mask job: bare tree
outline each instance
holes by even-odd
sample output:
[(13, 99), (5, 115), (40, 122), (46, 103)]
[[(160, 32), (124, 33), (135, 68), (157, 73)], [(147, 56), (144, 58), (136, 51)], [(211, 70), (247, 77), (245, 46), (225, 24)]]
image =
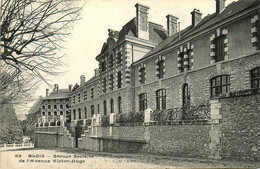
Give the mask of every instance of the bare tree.
[(49, 75), (55, 76), (60, 73), (61, 60), (65, 54), (62, 51), (66, 36), (69, 35), (74, 22), (79, 19), (79, 15), (84, 2), (79, 5), (79, 2), (76, 3), (72, 0), (3, 0), (1, 3), (1, 35), (0, 39), (1, 43), (0, 70), (0, 104), (13, 102), (26, 98), (28, 99), (33, 86), (36, 86), (39, 80), (44, 80), (47, 84)]

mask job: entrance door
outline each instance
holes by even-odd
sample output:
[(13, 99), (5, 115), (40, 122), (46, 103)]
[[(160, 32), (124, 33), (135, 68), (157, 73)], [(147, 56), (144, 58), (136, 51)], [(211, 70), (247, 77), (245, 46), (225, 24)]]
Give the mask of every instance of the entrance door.
[(188, 115), (190, 107), (190, 98), (189, 87), (187, 83), (186, 82), (183, 86), (183, 118), (186, 119), (188, 118)]

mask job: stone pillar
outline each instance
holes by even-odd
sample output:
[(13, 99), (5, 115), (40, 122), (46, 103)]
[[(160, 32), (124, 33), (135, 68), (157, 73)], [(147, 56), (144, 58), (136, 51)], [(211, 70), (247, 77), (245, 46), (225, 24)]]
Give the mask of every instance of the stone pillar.
[(116, 119), (115, 118), (115, 114), (113, 113), (111, 113), (110, 116), (109, 124), (114, 124)]
[(152, 109), (146, 109), (145, 112), (145, 118), (144, 122), (147, 123), (151, 122), (151, 117)]
[(221, 135), (221, 128), (219, 122), (220, 124), (220, 120), (222, 117), (220, 113), (221, 103), (220, 104), (218, 99), (216, 100), (212, 100), (210, 101), (211, 105), (211, 118), (209, 122), (210, 122), (211, 126), (211, 128), (209, 132), (209, 135), (211, 139), (210, 145), (209, 143), (210, 154), (209, 158), (216, 159), (221, 159), (220, 153), (221, 147), (220, 143)]

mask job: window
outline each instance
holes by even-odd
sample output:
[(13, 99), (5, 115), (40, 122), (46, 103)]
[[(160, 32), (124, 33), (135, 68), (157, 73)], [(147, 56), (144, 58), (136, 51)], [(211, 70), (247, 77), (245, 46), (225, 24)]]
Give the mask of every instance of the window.
[(114, 85), (114, 79), (113, 75), (110, 75), (110, 90), (113, 91)]
[(104, 78), (103, 81), (103, 92), (106, 93), (106, 78)]
[(91, 105), (91, 117), (93, 117), (95, 112), (94, 111), (94, 105)]
[(118, 113), (122, 113), (122, 101), (121, 97), (118, 97)]
[(51, 116), (51, 112), (48, 112), (48, 116)]
[(57, 116), (57, 112), (55, 110), (54, 115), (55, 116)]
[(158, 73), (158, 78), (161, 79), (164, 77), (164, 60), (162, 60), (158, 62), (158, 68), (159, 66), (158, 70), (159, 74)]
[(91, 88), (91, 99), (95, 98), (94, 97), (94, 88)]
[(143, 93), (139, 95), (139, 111), (143, 111), (147, 109), (147, 94), (145, 93)]
[(122, 61), (122, 52), (118, 52), (117, 55), (117, 64), (120, 64)]
[(161, 109), (166, 109), (166, 89), (161, 89), (157, 91), (156, 92), (156, 109), (160, 110)]
[(63, 105), (61, 103), (60, 108), (63, 109)]
[(225, 36), (224, 35), (220, 35), (222, 36), (219, 36), (214, 39), (215, 49), (215, 60), (216, 62), (223, 61), (224, 59), (224, 54), (225, 56), (224, 49), (224, 40)]
[(179, 72), (184, 72), (184, 52), (180, 52), (180, 62), (179, 62), (181, 66), (179, 70), (181, 71)]
[(118, 88), (119, 90), (122, 86), (121, 81), (122, 80), (121, 77), (121, 71), (119, 71), (118, 74)]
[(45, 109), (45, 106), (43, 104), (42, 109)]
[(106, 62), (104, 61), (102, 62), (101, 63), (101, 70), (102, 72), (106, 71)]
[(45, 116), (45, 112), (42, 112), (42, 116)]
[(69, 106), (70, 105), (66, 104), (66, 108), (69, 108)]
[(112, 53), (109, 57), (109, 66), (110, 68), (113, 67), (113, 55)]
[(220, 75), (222, 76), (218, 76), (211, 79), (211, 95), (215, 95), (229, 93), (230, 89), (230, 76), (228, 75)]
[(184, 110), (186, 110), (190, 108), (190, 99), (189, 86), (186, 82), (183, 86), (182, 98), (183, 100), (183, 106)]
[(48, 109), (51, 109), (51, 105), (48, 105)]
[(84, 90), (83, 95), (84, 102), (86, 99), (87, 101), (87, 90)]
[(100, 105), (98, 103), (98, 114), (100, 114)]
[(73, 113), (74, 120), (76, 120), (76, 110), (74, 108)]
[(78, 93), (78, 100), (79, 104), (81, 100), (80, 96), (80, 93)]
[(87, 107), (84, 107), (84, 109), (85, 119), (87, 119)]
[(110, 106), (111, 110), (110, 108), (111, 111), (109, 112), (114, 113), (114, 102), (112, 98), (110, 101)]
[(105, 99), (103, 102), (104, 114), (105, 115), (107, 115), (107, 104)]
[(57, 105), (54, 105), (54, 109), (57, 109)]
[(143, 84), (144, 84), (146, 79), (145, 76), (145, 67), (144, 67), (140, 69), (140, 83)]
[(258, 68), (255, 68), (250, 71), (251, 83), (251, 88), (254, 89), (259, 89), (260, 87), (260, 67), (256, 67)]
[(60, 111), (60, 115), (63, 115), (63, 111)]
[(75, 95), (73, 95), (72, 103), (75, 104)]
[(78, 112), (79, 119), (81, 119), (81, 109), (79, 107)]

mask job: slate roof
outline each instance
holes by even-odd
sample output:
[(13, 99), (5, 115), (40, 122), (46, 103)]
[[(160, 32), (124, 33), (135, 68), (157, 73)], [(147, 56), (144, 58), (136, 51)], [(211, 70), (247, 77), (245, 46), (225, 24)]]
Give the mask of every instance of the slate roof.
[(49, 96), (44, 98), (44, 100), (57, 99), (69, 98), (70, 94), (70, 93), (68, 89), (59, 89), (59, 91), (57, 94), (54, 90), (52, 93), (51, 92)]
[[(149, 41), (150, 41), (157, 44), (163, 40), (167, 38), (167, 32), (163, 27), (162, 25), (157, 24), (150, 22), (149, 23)], [(135, 16), (133, 19), (132, 19), (127, 23), (123, 26), (119, 33), (119, 38), (118, 43), (120, 43), (123, 39), (124, 41), (125, 35), (126, 35), (134, 37), (137, 37), (137, 21)]]
[(224, 20), (231, 16), (243, 11), (256, 5), (259, 4), (259, 0), (240, 0), (236, 2), (233, 2), (230, 4), (219, 14), (214, 13), (205, 17), (195, 26), (190, 26), (186, 28), (180, 32), (180, 41), (179, 38), (179, 33), (177, 33), (166, 39), (157, 45), (157, 46), (142, 58), (147, 57), (153, 54), (163, 50), (171, 45), (173, 45), (182, 40), (186, 39), (192, 34), (194, 34), (206, 29), (211, 26)]

